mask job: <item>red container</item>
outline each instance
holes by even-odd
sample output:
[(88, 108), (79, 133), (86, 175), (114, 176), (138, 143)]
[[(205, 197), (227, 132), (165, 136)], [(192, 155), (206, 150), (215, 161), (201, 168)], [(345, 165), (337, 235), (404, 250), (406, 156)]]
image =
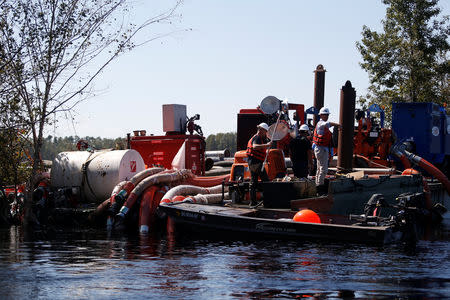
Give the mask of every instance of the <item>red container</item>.
[(173, 159), (178, 152), (185, 141), (186, 141), (185, 158), (185, 169), (191, 169), (195, 175), (205, 175), (205, 167), (204, 163), (205, 157), (205, 151), (206, 143), (204, 137), (199, 135), (169, 134), (164, 136), (136, 136), (130, 137), (130, 147), (140, 153), (145, 163), (147, 168), (156, 165), (161, 165), (167, 169), (171, 169)]

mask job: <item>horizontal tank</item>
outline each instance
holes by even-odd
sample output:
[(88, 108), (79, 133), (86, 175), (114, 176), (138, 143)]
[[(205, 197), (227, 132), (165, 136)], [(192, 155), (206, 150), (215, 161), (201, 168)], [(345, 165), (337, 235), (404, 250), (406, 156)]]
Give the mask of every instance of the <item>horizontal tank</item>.
[(137, 173), (145, 169), (145, 165), (141, 156), (137, 151), (129, 149), (130, 150), (107, 150), (92, 152), (84, 151), (62, 152), (57, 155), (53, 161), (51, 172), (51, 186), (55, 188), (73, 188), (80, 192), (81, 200), (89, 202), (100, 202), (110, 197), (113, 188), (121, 181), (128, 180)]

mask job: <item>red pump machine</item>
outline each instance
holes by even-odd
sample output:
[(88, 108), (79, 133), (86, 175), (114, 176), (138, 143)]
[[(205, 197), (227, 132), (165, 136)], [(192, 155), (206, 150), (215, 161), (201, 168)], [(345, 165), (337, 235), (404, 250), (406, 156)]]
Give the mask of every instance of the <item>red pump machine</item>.
[[(186, 111), (186, 105), (174, 104), (165, 104), (163, 107), (163, 131), (167, 134), (160, 136), (146, 135), (146, 130), (139, 130), (133, 131), (134, 135), (128, 134), (128, 148), (134, 149), (140, 153), (145, 163), (147, 168), (157, 165), (163, 166), (168, 169), (172, 169), (172, 161), (185, 142), (185, 169), (191, 169), (195, 175), (205, 175), (205, 153), (206, 143), (200, 126), (193, 122), (200, 119), (198, 114), (191, 118), (187, 118)], [(187, 130), (190, 134), (185, 134)]]
[[(237, 116), (237, 151), (246, 150), (248, 141), (256, 132), (256, 127), (259, 123), (264, 122), (268, 123), (270, 125), (276, 123), (277, 115), (276, 113), (270, 114), (264, 113), (260, 106), (255, 109), (241, 109)], [(288, 103), (288, 110), (294, 110), (295, 112), (294, 120), (301, 124), (305, 123), (305, 113), (303, 104), (298, 104)], [(283, 149), (285, 145), (289, 143), (290, 136), (288, 135), (278, 143), (278, 148)], [(282, 102), (278, 98), (277, 101)], [(273, 97), (270, 96), (266, 98)]]
[[(305, 113), (303, 104), (295, 104), (289, 103), (282, 108), (282, 101), (273, 96), (268, 96), (262, 100), (261, 105), (254, 109), (241, 109), (237, 116), (237, 151), (235, 155), (235, 160), (231, 172), (231, 181), (237, 181), (246, 179), (250, 179), (250, 173), (248, 169), (246, 149), (249, 140), (256, 132), (257, 125), (262, 122), (268, 123), (275, 129), (277, 121), (286, 125), (279, 127), (289, 128), (288, 121), (289, 116), (287, 112), (290, 110), (295, 110), (294, 120), (300, 124), (305, 123)], [(270, 149), (267, 159), (268, 163), (265, 167), (270, 180), (273, 179), (286, 171), (284, 160), (284, 156), (288, 153), (288, 147), (291, 137), (288, 133), (279, 139), (276, 139), (277, 143), (277, 149)]]

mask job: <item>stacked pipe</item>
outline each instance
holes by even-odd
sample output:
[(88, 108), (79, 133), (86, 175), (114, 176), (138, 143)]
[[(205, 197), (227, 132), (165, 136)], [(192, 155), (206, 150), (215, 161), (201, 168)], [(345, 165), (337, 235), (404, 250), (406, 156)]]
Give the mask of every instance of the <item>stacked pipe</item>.
[(223, 160), (224, 158), (231, 157), (231, 153), (229, 149), (224, 149), (222, 150), (217, 150), (209, 151), (205, 151), (205, 156), (208, 157), (216, 158), (219, 160)]

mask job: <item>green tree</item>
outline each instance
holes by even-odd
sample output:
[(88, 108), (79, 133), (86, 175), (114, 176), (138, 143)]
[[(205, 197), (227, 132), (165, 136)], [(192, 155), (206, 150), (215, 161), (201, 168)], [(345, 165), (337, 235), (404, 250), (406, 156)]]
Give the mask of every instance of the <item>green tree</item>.
[(0, 104), (0, 186), (11, 185), (17, 186), (22, 184), (26, 181), (29, 174), (29, 155), (30, 145), (26, 137), (26, 132), (21, 125), (23, 121), (19, 112), (19, 108), (17, 98), (11, 98), (6, 101), (1, 101)]
[(2, 77), (0, 96), (2, 102), (18, 101), (18, 115), (24, 118), (21, 127), (27, 130), (32, 147), (32, 173), (30, 177), (29, 190), (34, 186), (35, 176), (41, 167), (40, 158), (45, 127), (50, 123), (50, 116), (63, 112), (68, 113), (79, 103), (92, 96), (92, 83), (107, 66), (121, 54), (134, 48), (137, 42), (142, 44), (161, 36), (146, 36), (144, 40), (138, 41), (138, 33), (145, 33), (145, 29), (172, 19), (181, 0), (176, 1), (173, 7), (166, 11), (149, 18), (139, 25), (131, 25), (127, 19), (130, 1), (126, 0), (1, 0), (0, 4), (0, 45), (1, 61), (5, 63), (0, 71)]
[(234, 132), (230, 132), (228, 133), (221, 133), (209, 135), (206, 140), (206, 149), (207, 151), (214, 150), (218, 150), (229, 149), (232, 154), (236, 152), (237, 144), (236, 138), (236, 133)]
[(216, 135), (214, 134), (210, 134), (206, 139), (206, 149), (207, 151), (214, 150), (218, 150), (216, 140)]
[(30, 163), (28, 155), (29, 144), (27, 140), (22, 136), (21, 132), (13, 128), (9, 128), (0, 130), (0, 153), (0, 186), (12, 185), (17, 186), (26, 182), (30, 173)]
[(368, 72), (370, 83), (367, 95), (360, 98), (362, 106), (376, 103), (385, 108), (388, 122), (390, 121), (392, 102), (432, 102), (443, 104), (450, 98), (449, 81), (450, 64), (448, 55), (449, 47), (448, 37), (450, 32), (449, 17), (445, 16), (440, 17), (441, 10), (438, 6), (438, 0), (383, 0), (383, 4), (387, 5), (386, 17), (382, 22), (384, 31), (380, 33), (370, 30), (367, 26), (363, 26), (362, 40), (356, 43), (358, 49), (362, 56), (361, 67)]
[(76, 136), (62, 137), (52, 137), (51, 135), (46, 137), (43, 141), (43, 145), (41, 151), (43, 160), (52, 160), (61, 152), (72, 151), (76, 151), (78, 150), (76, 146), (77, 142), (81, 139), (86, 140), (91, 147), (95, 149), (113, 149), (122, 150), (126, 148), (126, 138), (118, 138), (112, 139), (97, 137), (86, 137), (80, 138)]

